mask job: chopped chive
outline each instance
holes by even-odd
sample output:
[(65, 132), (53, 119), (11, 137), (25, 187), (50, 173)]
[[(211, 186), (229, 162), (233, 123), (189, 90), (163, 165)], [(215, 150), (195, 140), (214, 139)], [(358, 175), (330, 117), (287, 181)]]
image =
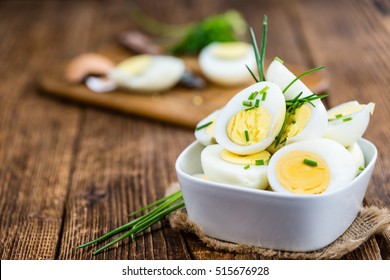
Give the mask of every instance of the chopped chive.
[(264, 88), (259, 91), (259, 94), (263, 94), (265, 92), (269, 89), (269, 86), (265, 86)]
[(258, 99), (256, 99), (255, 103), (255, 107), (258, 108), (259, 106), (260, 100)]
[(244, 131), (245, 135), (245, 138), (248, 143), (249, 140), (249, 134), (248, 130), (246, 130)]
[(252, 106), (252, 102), (250, 101), (246, 101), (246, 100), (242, 102), (243, 106), (251, 107)]
[(313, 166), (317, 166), (317, 162), (312, 160), (308, 159), (305, 158), (303, 162), (308, 165)]
[(264, 165), (264, 160), (262, 159), (258, 160), (255, 160), (255, 165)]
[(250, 100), (256, 99), (255, 98), (259, 92), (257, 91), (253, 91), (255, 92), (252, 92), (248, 98)]
[(211, 121), (209, 122), (204, 124), (197, 127), (196, 128), (195, 130), (198, 131), (199, 130), (207, 127), (213, 123), (213, 121)]
[(352, 120), (352, 117), (348, 117), (348, 118), (343, 119), (343, 122), (347, 122)]
[(292, 120), (292, 124), (295, 124), (296, 122), (296, 120)]
[(298, 76), (285, 87), (282, 92), (285, 93), (287, 90), (289, 88), (298, 80), (303, 77), (311, 73), (322, 69), (326, 67), (324, 66), (319, 66), (321, 67), (314, 68), (307, 71), (303, 73)]
[(284, 61), (278, 57), (276, 57), (273, 59), (281, 63), (282, 64), (284, 64)]
[(336, 114), (335, 117), (337, 119), (342, 117), (344, 115), (342, 114)]
[(264, 92), (262, 95), (262, 99), (260, 100), (265, 101), (267, 93), (268, 92)]
[(365, 168), (361, 166), (357, 169), (360, 171), (363, 171), (364, 169)]
[(250, 165), (245, 165), (247, 166), (244, 166), (245, 171), (246, 170), (250, 168)]
[(257, 108), (254, 106), (252, 107), (246, 108), (245, 111), (247, 111)]

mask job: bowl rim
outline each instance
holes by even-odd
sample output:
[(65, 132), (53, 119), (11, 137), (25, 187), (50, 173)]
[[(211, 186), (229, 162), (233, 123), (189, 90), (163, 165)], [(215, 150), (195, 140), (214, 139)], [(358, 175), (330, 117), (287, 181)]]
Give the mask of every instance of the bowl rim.
[(217, 182), (209, 181), (204, 180), (191, 175), (183, 171), (180, 167), (181, 162), (185, 156), (194, 146), (199, 145), (203, 146), (200, 142), (196, 140), (184, 149), (178, 157), (175, 164), (175, 167), (177, 174), (191, 181), (193, 181), (204, 186), (208, 185), (224, 190), (239, 192), (256, 195), (264, 195), (269, 197), (276, 198), (300, 200), (312, 200), (323, 199), (337, 195), (342, 192), (344, 192), (351, 188), (355, 183), (359, 179), (372, 169), (375, 164), (377, 158), (378, 152), (376, 147), (373, 143), (366, 139), (361, 138), (356, 141), (369, 145), (372, 148), (374, 152), (371, 159), (369, 163), (360, 174), (353, 179), (347, 186), (343, 187), (331, 192), (318, 195), (319, 194), (291, 194), (274, 191), (270, 191), (255, 189), (241, 187)]

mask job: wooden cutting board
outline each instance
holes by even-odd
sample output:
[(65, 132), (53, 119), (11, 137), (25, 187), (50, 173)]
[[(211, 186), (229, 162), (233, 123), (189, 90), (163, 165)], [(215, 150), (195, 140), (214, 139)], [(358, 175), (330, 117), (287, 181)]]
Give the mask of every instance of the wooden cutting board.
[[(95, 93), (91, 91), (84, 85), (75, 85), (67, 83), (64, 79), (63, 72), (59, 70), (59, 73), (47, 73), (40, 79), (39, 83), (44, 92), (50, 95), (117, 111), (186, 127), (190, 128), (194, 128), (199, 121), (215, 110), (224, 106), (228, 100), (246, 86), (231, 88), (220, 87), (208, 82), (205, 88), (201, 90), (190, 89), (179, 86), (173, 88), (167, 92), (150, 94), (138, 94), (122, 90), (118, 90), (108, 93)], [(328, 86), (328, 80), (320, 73), (315, 72), (302, 79), (305, 84), (314, 92), (318, 93), (326, 90)], [(195, 72), (200, 73), (197, 63), (196, 58), (184, 58), (185, 62), (188, 68)], [(308, 69), (305, 67), (285, 64), (296, 75), (302, 73)]]

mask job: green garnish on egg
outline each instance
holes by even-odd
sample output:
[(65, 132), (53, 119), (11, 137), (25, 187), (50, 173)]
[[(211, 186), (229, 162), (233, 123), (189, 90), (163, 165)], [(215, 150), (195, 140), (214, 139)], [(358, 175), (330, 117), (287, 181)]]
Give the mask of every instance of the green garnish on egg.
[(211, 122), (206, 123), (195, 128), (195, 130), (199, 130), (207, 127), (213, 123), (213, 121), (209, 121)]
[(312, 166), (317, 166), (317, 162), (309, 159), (305, 158), (303, 162), (304, 162), (304, 164)]

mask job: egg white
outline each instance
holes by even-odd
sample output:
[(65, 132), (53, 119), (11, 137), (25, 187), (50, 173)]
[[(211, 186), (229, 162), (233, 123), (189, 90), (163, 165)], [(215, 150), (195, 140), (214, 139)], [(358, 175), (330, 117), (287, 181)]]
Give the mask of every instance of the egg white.
[(313, 139), (294, 143), (286, 146), (277, 151), (270, 159), (268, 169), (268, 178), (270, 186), (274, 191), (284, 193), (293, 194), (283, 187), (281, 185), (278, 180), (276, 168), (278, 160), (287, 153), (294, 151), (307, 151), (317, 155), (323, 159), (324, 159), (328, 166), (330, 173), (330, 180), (327, 188), (324, 193), (335, 191), (346, 186), (352, 181), (356, 174), (356, 168), (354, 160), (350, 152), (341, 145), (334, 141), (329, 139)]
[[(346, 147), (350, 146), (360, 138), (362, 137), (366, 130), (370, 121), (370, 117), (374, 110), (375, 104), (373, 103), (369, 103), (356, 112), (351, 114), (343, 115), (342, 117), (329, 120), (327, 128), (324, 137), (336, 141)], [(347, 102), (328, 110), (328, 116), (334, 116), (335, 111), (339, 112), (343, 112), (343, 107), (346, 108), (350, 107), (352, 105), (361, 105), (356, 101), (350, 101), (352, 102)], [(349, 117), (351, 120), (347, 121)]]
[(220, 145), (216, 144), (214, 145), (210, 145), (204, 148), (201, 154), (201, 162), (204, 173), (208, 179), (212, 181), (231, 185), (257, 189), (264, 189), (268, 187), (267, 171), (268, 165), (251, 165), (250, 168), (245, 169), (243, 165), (230, 163), (222, 159), (220, 155), (224, 148)]
[(218, 119), (219, 111), (221, 110), (217, 110), (212, 113), (203, 119), (197, 124), (196, 128), (200, 127), (210, 122), (214, 122), (207, 127), (200, 129), (195, 129), (194, 135), (195, 134), (196, 139), (205, 146), (211, 145), (212, 144), (216, 144), (214, 128), (217, 117)]
[[(296, 79), (296, 76), (282, 63), (278, 60), (273, 60), (269, 66), (266, 73), (266, 80), (273, 82), (281, 88), (282, 92), (292, 81)], [(311, 90), (300, 80), (297, 80), (290, 86), (284, 94), (286, 100), (294, 99), (301, 91), (302, 93), (301, 97), (305, 97), (312, 94)]]
[[(271, 82), (259, 82), (244, 89), (234, 96), (220, 112), (217, 120), (215, 124), (215, 135), (217, 143), (218, 143), (227, 150), (240, 155), (246, 155), (258, 152), (264, 150), (274, 141), (275, 137), (279, 132), (282, 126), (286, 108), (285, 107), (285, 101), (282, 92), (278, 86)], [(227, 131), (227, 126), (229, 122), (235, 114), (248, 108), (243, 105), (243, 101), (248, 99), (252, 92), (259, 91), (266, 87), (268, 87), (266, 99), (259, 102), (261, 106), (268, 110), (271, 116), (271, 124), (269, 129), (266, 133), (266, 137), (260, 142), (250, 145), (240, 145), (233, 142), (229, 137)]]
[(223, 45), (224, 43), (215, 42), (203, 48), (199, 55), (199, 65), (202, 72), (207, 79), (216, 84), (224, 86), (238, 86), (250, 82), (252, 78), (245, 65), (247, 65), (252, 70), (254, 70), (256, 66), (253, 51), (249, 44), (242, 42), (241, 43), (247, 45), (247, 50), (242, 57), (234, 58), (220, 58), (214, 54), (214, 50), (219, 46)]
[(364, 170), (365, 166), (365, 161), (363, 152), (360, 146), (357, 142), (354, 142), (354, 143), (347, 148), (347, 149), (351, 154), (354, 160), (356, 168), (356, 175), (360, 174), (363, 168)]
[(109, 72), (108, 77), (113, 81), (123, 88), (140, 92), (155, 92), (167, 90), (177, 84), (183, 75), (185, 69), (185, 65), (181, 59), (171, 56), (155, 55), (157, 56), (150, 56), (150, 63), (141, 73), (131, 74), (127, 70), (132, 67), (132, 62), (140, 56), (133, 57), (121, 62), (118, 66)]

